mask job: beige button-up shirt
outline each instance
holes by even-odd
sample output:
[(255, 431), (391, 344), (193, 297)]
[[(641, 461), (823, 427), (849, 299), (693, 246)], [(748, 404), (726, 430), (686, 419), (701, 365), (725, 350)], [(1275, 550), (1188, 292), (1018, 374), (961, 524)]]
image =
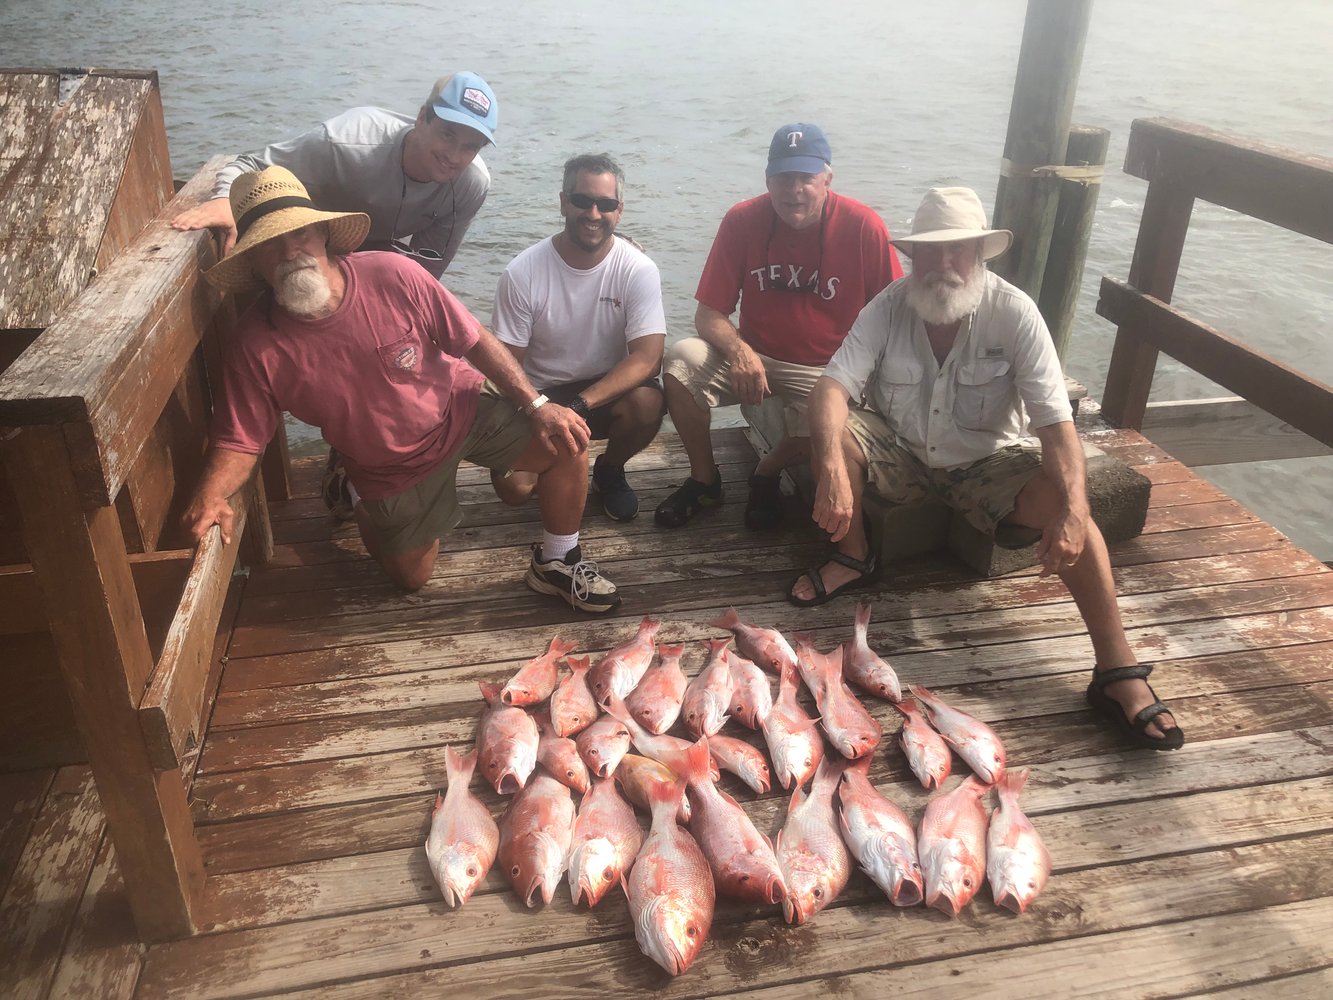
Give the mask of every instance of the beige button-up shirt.
[(975, 312), (966, 320), (942, 365), (935, 359), (922, 319), (906, 304), (907, 277), (891, 284), (862, 310), (844, 342), (824, 372), (844, 387), (853, 401), (862, 401), (887, 419), (902, 444), (930, 468), (949, 468), (973, 463), (1005, 447), (1030, 439), (1030, 430), (1073, 419), (1059, 360), (1046, 326), (1034, 302), (1018, 288), (987, 271), (982, 298)]

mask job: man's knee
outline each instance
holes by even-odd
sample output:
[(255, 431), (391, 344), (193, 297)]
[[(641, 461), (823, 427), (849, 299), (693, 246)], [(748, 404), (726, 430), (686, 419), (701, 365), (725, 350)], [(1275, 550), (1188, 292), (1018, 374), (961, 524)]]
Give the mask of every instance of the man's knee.
[(531, 474), (514, 472), (507, 476), (493, 469), (491, 475), (492, 484), (498, 499), (509, 506), (521, 506), (529, 500), (535, 490), (536, 477)]
[(430, 580), (438, 549), (438, 542), (434, 542), (424, 550), (385, 556), (381, 561), (381, 566), (393, 582), (400, 587), (410, 592), (418, 591)]
[(618, 423), (623, 421), (629, 428), (655, 428), (660, 425), (666, 411), (665, 397), (663, 391), (651, 386), (639, 386), (627, 393), (614, 403), (611, 410), (613, 420)]

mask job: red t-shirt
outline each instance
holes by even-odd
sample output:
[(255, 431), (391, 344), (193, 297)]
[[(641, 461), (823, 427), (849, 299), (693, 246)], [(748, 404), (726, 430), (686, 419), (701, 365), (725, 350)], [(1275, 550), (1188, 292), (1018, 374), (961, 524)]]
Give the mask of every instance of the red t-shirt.
[(778, 218), (767, 194), (735, 205), (725, 214), (704, 268), (695, 300), (729, 317), (740, 300), (739, 332), (743, 340), (759, 353), (779, 360), (820, 367), (833, 356), (861, 309), (890, 282), (904, 275), (883, 220), (866, 205), (829, 191), (820, 224), (794, 231)]
[(220, 449), (258, 455), (274, 434), (283, 410), (316, 428), (343, 457), (349, 477), (363, 498), (380, 499), (394, 495), (421, 481), (461, 445), (474, 420), (481, 375), (461, 358), (477, 341), (478, 320), (417, 263), (395, 253), (367, 252), (348, 255), (339, 262), (348, 287), (336, 313), (310, 323), (290, 317), (266, 296), (245, 313), (227, 345), (223, 376), (223, 401), (213, 416), (213, 444)]

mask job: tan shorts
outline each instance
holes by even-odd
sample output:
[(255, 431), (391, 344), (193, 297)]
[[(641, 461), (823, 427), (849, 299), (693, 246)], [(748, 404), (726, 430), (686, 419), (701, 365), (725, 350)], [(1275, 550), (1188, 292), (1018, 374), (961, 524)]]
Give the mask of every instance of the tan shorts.
[(459, 463), (464, 459), (487, 468), (509, 471), (532, 437), (530, 421), (507, 400), (483, 389), (478, 398), (475, 421), (461, 448), (443, 462), (422, 481), (391, 497), (379, 500), (361, 500), (361, 506), (374, 528), (384, 553), (392, 555), (424, 548), (457, 526), (463, 517), (456, 496), (456, 476)]
[(929, 468), (899, 442), (882, 415), (868, 410), (854, 409), (849, 412), (848, 428), (868, 459), (867, 478), (881, 496), (892, 503), (906, 503), (935, 498), (962, 514), (967, 521), (1004, 547), (1017, 548), (1033, 543), (1041, 534), (1034, 529), (1000, 522), (1013, 511), (1017, 496), (1041, 467), (1040, 445), (1012, 445), (969, 465), (947, 468)]
[[(741, 401), (733, 394), (728, 375), (730, 364), (721, 352), (701, 338), (691, 337), (680, 341), (670, 347), (664, 359), (663, 374), (672, 376), (687, 389), (700, 407), (704, 409), (737, 404)], [(823, 368), (795, 364), (759, 355), (764, 366), (770, 390), (787, 404), (784, 408), (785, 431), (790, 436), (809, 437), (806, 401), (816, 381), (823, 373)]]

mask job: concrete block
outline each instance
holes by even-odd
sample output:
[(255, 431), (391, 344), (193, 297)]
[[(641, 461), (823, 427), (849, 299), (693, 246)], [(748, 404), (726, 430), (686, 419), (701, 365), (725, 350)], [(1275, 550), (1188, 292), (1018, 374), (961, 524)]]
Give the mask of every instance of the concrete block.
[(864, 516), (881, 565), (922, 555), (943, 548), (947, 542), (952, 512), (946, 505), (938, 501), (898, 504), (886, 500), (872, 489), (867, 489), (863, 499)]

